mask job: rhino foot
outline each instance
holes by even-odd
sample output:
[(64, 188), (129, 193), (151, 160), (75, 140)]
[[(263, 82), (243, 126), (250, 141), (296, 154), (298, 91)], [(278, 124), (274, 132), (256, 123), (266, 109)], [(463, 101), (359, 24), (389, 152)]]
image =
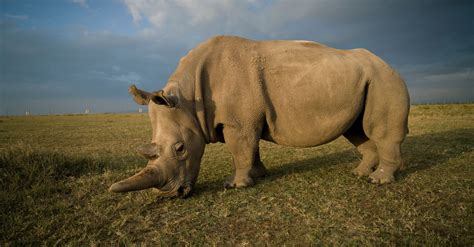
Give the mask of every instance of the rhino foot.
[(390, 183), (395, 181), (393, 174), (393, 172), (391, 172), (385, 171), (382, 167), (381, 169), (379, 168), (374, 172), (370, 174), (369, 179), (371, 183), (379, 184), (383, 184)]
[(360, 178), (360, 177), (369, 176), (373, 171), (373, 169), (364, 165), (359, 165), (359, 166), (352, 170), (352, 174), (353, 174)]
[(244, 177), (240, 177), (230, 176), (224, 184), (224, 188), (228, 189), (232, 188), (247, 187), (252, 186), (254, 185), (254, 181), (250, 176)]

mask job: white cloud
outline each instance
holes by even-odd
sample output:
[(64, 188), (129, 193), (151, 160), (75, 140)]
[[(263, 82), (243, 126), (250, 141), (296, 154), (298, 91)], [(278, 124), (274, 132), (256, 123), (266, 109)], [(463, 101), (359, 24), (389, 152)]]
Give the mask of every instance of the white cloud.
[(71, 0), (73, 3), (78, 4), (82, 7), (84, 8), (88, 8), (89, 7), (87, 1), (88, 0)]
[(138, 85), (142, 78), (141, 77), (141, 76), (134, 72), (128, 72), (130, 73), (113, 76), (109, 78), (111, 80), (123, 82), (131, 84), (133, 83)]
[(7, 18), (19, 20), (26, 20), (30, 18), (26, 15), (15, 15), (9, 14), (5, 14), (3, 15)]
[(216, 17), (216, 13), (220, 6), (224, 6), (237, 1), (231, 0), (224, 1), (214, 0), (193, 1), (191, 0), (178, 0), (174, 1), (166, 0), (151, 1), (145, 0), (124, 0), (132, 16), (135, 23), (139, 24), (142, 19), (142, 15), (145, 16), (152, 25), (157, 28), (161, 28), (166, 22), (179, 21), (182, 23), (198, 23), (207, 20), (211, 20)]
[(117, 72), (120, 71), (120, 67), (116, 65), (114, 65), (113, 64), (112, 69)]
[[(341, 1), (317, 0), (277, 0), (273, 1), (259, 0), (202, 0), (198, 1), (192, 0), (123, 0), (129, 11), (135, 24), (141, 28), (143, 34), (147, 36), (164, 37), (180, 37), (192, 35), (205, 37), (218, 34), (232, 34), (252, 37), (257, 35), (272, 38), (288, 38), (302, 35), (294, 35), (302, 28), (290, 26), (299, 21), (303, 25), (310, 20), (317, 25), (327, 25), (335, 20), (342, 19), (339, 23), (351, 23), (350, 18), (358, 14), (352, 11), (351, 7), (355, 8), (359, 12), (364, 11), (365, 2), (371, 0), (364, 0), (357, 6), (346, 7)], [(313, 26), (309, 33), (317, 33), (321, 26)]]
[(429, 74), (422, 77), (420, 81), (426, 83), (434, 83), (445, 82), (447, 83), (455, 81), (469, 81), (474, 82), (474, 68), (468, 68), (461, 71), (457, 71), (448, 73), (438, 74)]
[[(260, 22), (252, 21), (259, 18), (259, 14), (250, 10), (261, 5), (261, 3), (255, 0), (249, 0), (245, 1), (239, 0), (203, 0), (199, 1), (189, 0), (178, 0), (174, 1), (168, 0), (159, 0), (155, 1), (143, 0), (123, 0), (128, 9), (136, 25), (149, 24), (150, 26), (144, 25), (143, 30), (148, 36), (151, 33), (170, 36), (173, 33), (178, 34), (183, 34), (191, 32), (200, 32), (198, 30), (222, 32), (229, 30), (241, 29), (241, 27), (254, 26)], [(148, 23), (143, 23), (145, 19)]]

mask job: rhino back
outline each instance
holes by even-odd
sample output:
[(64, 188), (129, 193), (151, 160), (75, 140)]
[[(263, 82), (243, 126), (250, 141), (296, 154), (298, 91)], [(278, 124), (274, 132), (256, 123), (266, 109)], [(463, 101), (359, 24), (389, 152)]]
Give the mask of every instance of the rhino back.
[(313, 146), (328, 142), (336, 138), (346, 131), (361, 112), (363, 105), (367, 80), (362, 64), (361, 58), (350, 51), (342, 51), (311, 42), (282, 41), (284, 42), (271, 42), (262, 45), (262, 53), (265, 57), (264, 79), (266, 87), (264, 91), (267, 95), (267, 112), (266, 112), (269, 137), (278, 143), (293, 146)]
[(281, 144), (293, 146), (312, 146), (328, 142), (336, 138), (349, 128), (362, 109), (366, 83), (360, 63), (360, 58), (349, 51), (342, 51), (311, 42), (291, 41), (267, 41), (257, 42), (239, 38), (229, 38), (221, 37), (213, 46), (213, 51), (207, 56), (206, 74), (201, 83), (205, 83), (206, 107), (208, 122), (214, 128), (220, 124), (245, 127), (254, 125), (263, 128), (263, 138)]

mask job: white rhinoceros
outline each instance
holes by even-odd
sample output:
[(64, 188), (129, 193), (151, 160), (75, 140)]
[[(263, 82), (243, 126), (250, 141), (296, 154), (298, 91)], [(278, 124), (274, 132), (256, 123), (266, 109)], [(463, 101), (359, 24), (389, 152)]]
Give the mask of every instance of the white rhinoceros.
[(138, 104), (148, 105), (153, 134), (151, 143), (140, 148), (139, 152), (149, 160), (147, 166), (136, 175), (112, 185), (109, 191), (120, 192), (156, 188), (162, 196), (186, 196), (196, 182), (205, 145), (209, 143), (225, 142), (233, 156), (234, 172), (224, 184), (227, 188), (250, 186), (267, 172), (260, 159), (259, 152), (259, 140), (264, 139), (278, 144), (296, 147), (312, 147), (329, 142), (342, 135), (355, 145), (364, 158), (353, 172), (359, 176), (369, 176), (372, 182), (384, 184), (394, 181), (394, 173), (402, 167), (401, 145), (407, 133), (407, 122), (409, 110), (409, 97), (405, 83), (396, 71), (378, 57), (365, 49), (341, 50), (310, 41), (254, 41), (238, 37), (218, 36), (205, 41), (182, 58), (163, 90), (151, 93), (140, 90), (133, 85), (128, 89)]

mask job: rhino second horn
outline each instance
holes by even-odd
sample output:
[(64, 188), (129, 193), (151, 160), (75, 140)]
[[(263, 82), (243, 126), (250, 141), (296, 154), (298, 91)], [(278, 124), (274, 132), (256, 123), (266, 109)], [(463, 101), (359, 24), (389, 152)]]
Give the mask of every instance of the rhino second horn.
[(164, 180), (157, 167), (148, 166), (141, 171), (134, 175), (126, 179), (119, 182), (115, 183), (110, 186), (109, 191), (114, 192), (124, 192), (140, 190), (147, 189), (153, 187), (159, 187), (163, 185)]

